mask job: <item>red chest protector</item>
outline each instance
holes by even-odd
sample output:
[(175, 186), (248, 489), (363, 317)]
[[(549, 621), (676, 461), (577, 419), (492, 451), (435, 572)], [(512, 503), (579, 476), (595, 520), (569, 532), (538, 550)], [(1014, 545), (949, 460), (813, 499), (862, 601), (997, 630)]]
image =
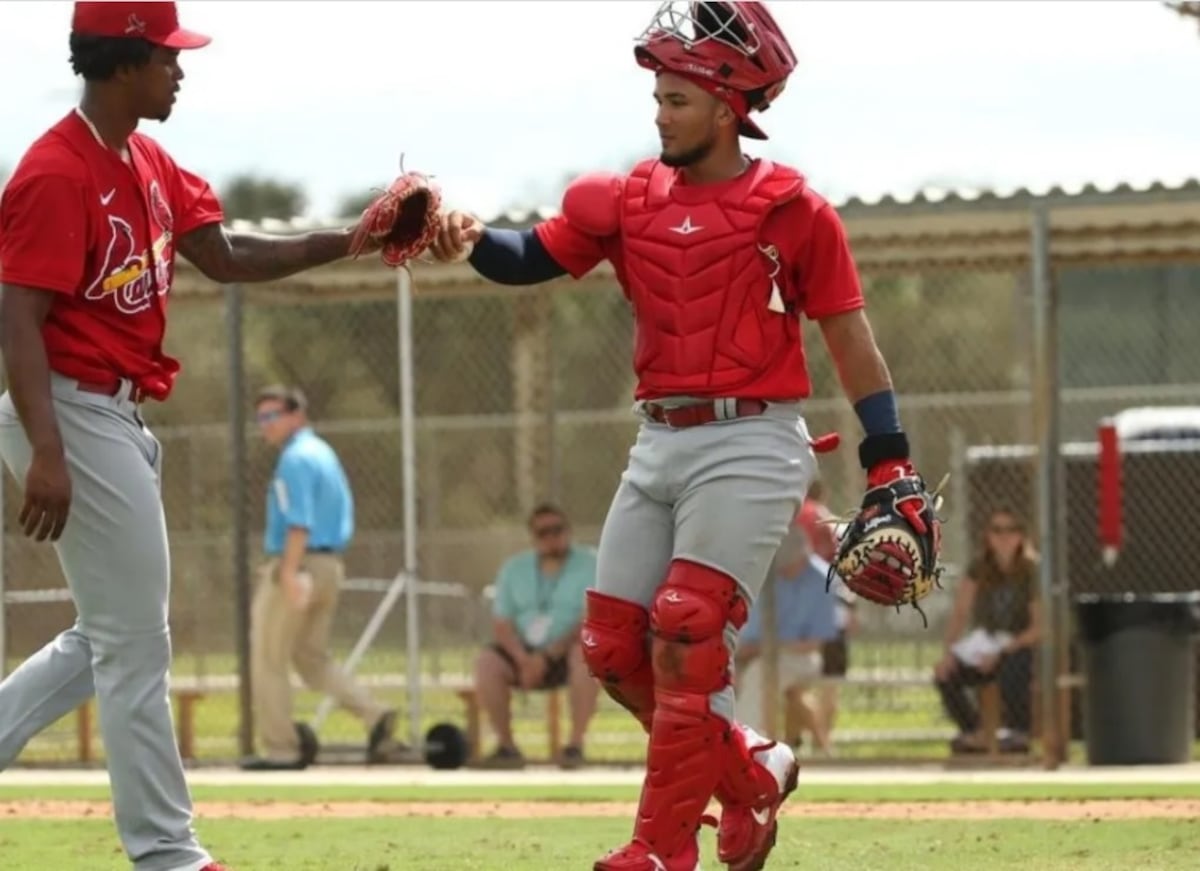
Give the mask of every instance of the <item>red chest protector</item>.
[(772, 298), (794, 299), (794, 289), (786, 285), (787, 271), (761, 233), (770, 211), (802, 194), (806, 184), (796, 171), (761, 160), (734, 183), (715, 191), (675, 184), (675, 171), (653, 159), (639, 164), (624, 181), (620, 213), (622, 246), (618, 277), (634, 309), (636, 321), (634, 368), (639, 380), (636, 396), (639, 400), (678, 395), (792, 400), (807, 395), (809, 387), (801, 344), (798, 315), (789, 304), (778, 312), (768, 307)]

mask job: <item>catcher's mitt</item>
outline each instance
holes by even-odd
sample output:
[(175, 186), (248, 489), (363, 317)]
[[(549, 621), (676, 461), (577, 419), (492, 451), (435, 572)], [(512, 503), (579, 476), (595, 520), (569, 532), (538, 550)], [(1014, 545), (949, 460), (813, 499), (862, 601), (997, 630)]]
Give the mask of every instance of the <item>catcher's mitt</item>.
[(357, 257), (364, 253), (372, 242), (379, 247), (381, 259), (387, 265), (394, 268), (402, 266), (409, 260), (417, 258), (430, 246), (440, 229), (441, 191), (426, 176), (414, 172), (401, 174), (389, 188), (367, 206), (363, 213), (350, 245), (350, 256)]
[(914, 472), (873, 486), (866, 493), (859, 509), (850, 519), (839, 539), (837, 552), (831, 564), (827, 581), (831, 583), (835, 572), (855, 595), (879, 604), (895, 606), (910, 604), (924, 616), (918, 602), (940, 585), (942, 568), (939, 564), (941, 540), (940, 520), (936, 513), (942, 502), (940, 492), (946, 482), (945, 478), (933, 493), (929, 493), (922, 478)]

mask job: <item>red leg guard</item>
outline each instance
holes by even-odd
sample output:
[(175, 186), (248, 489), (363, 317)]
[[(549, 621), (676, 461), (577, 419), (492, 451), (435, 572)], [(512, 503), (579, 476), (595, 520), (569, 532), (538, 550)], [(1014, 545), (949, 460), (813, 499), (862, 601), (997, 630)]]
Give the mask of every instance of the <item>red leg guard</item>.
[(658, 591), (651, 611), (652, 646), (656, 704), (648, 749), (648, 773), (643, 787), (634, 836), (666, 861), (680, 854), (693, 841), (703, 813), (721, 775), (732, 724), (710, 710), (709, 695), (728, 685), (730, 657), (723, 637), (728, 623), (740, 629), (748, 613), (733, 578), (710, 568), (679, 560), (673, 562), (665, 585)]
[(649, 650), (649, 614), (638, 604), (591, 590), (586, 592), (586, 614), (581, 633), (583, 654), (591, 674), (600, 681), (610, 696), (634, 715), (649, 733), (654, 709), (654, 682)]

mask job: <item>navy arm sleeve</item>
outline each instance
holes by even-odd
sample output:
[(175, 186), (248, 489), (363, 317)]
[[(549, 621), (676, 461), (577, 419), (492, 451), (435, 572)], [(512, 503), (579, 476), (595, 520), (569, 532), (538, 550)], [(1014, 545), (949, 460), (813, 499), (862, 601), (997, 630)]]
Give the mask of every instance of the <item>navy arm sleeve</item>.
[(509, 285), (527, 285), (536, 284), (566, 275), (567, 271), (550, 256), (532, 229), (520, 230), (487, 228), (473, 249), (469, 262), (480, 275), (494, 282)]

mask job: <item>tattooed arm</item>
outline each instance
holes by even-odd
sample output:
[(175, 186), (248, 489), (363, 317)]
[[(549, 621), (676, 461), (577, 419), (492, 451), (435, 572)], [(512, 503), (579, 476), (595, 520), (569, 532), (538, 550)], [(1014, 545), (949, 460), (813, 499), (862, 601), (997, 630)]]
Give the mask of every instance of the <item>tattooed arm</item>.
[(347, 257), (354, 228), (318, 231), (291, 236), (275, 236), (231, 231), (215, 223), (199, 227), (182, 236), (179, 241), (179, 252), (207, 277), (221, 283), (270, 281), (284, 277)]

